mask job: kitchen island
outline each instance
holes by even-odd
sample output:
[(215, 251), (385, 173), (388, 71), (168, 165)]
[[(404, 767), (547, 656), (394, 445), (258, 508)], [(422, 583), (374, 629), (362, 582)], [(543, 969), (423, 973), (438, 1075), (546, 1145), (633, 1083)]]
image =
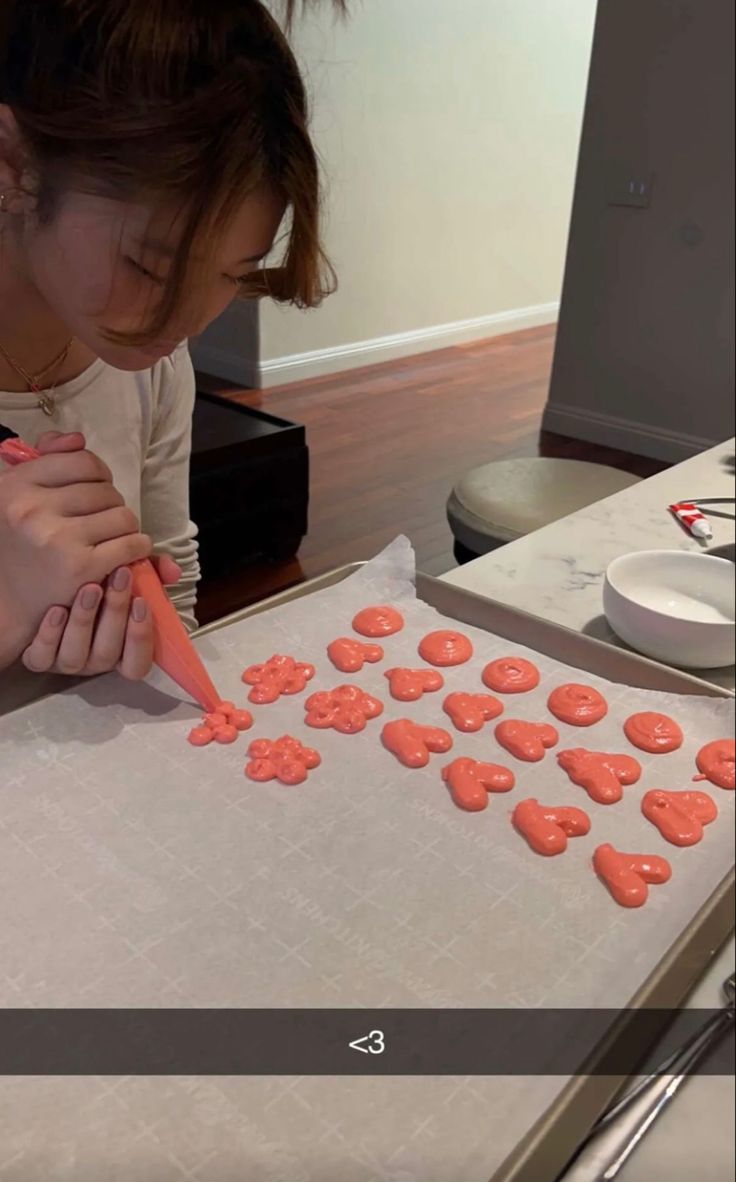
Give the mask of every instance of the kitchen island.
[[(443, 580), (615, 645), (622, 644), (608, 626), (602, 610), (602, 586), (607, 565), (616, 557), (631, 551), (662, 549), (727, 553), (734, 543), (735, 527), (733, 517), (719, 517), (706, 507), (714, 537), (702, 543), (684, 531), (666, 508), (672, 503), (686, 499), (734, 497), (734, 459), (736, 443), (733, 439), (451, 571)], [(649, 1182), (656, 1177), (676, 1182), (696, 1178), (701, 1182), (721, 1182), (734, 1174), (734, 1079), (715, 1076), (697, 1076), (687, 1081), (681, 1093), (654, 1126), (618, 1176), (621, 1182)], [(733, 936), (708, 968), (688, 1004), (700, 1007), (719, 1007), (723, 1002), (721, 983), (734, 969), (735, 952)], [(693, 670), (694, 675), (734, 691), (734, 666), (715, 670)], [(733, 504), (713, 505), (715, 511), (733, 515)], [(575, 1182), (592, 1180), (596, 1175), (575, 1171)]]

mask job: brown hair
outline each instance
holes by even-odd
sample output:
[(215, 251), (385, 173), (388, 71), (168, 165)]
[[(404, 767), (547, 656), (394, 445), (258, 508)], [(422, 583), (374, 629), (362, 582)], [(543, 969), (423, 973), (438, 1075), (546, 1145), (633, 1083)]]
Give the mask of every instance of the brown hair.
[[(42, 222), (51, 220), (59, 192), (72, 181), (76, 188), (138, 198), (174, 199), (181, 205), (183, 228), (164, 288), (147, 329), (136, 334), (107, 334), (119, 343), (141, 345), (157, 339), (176, 311), (189, 281), (194, 244), (206, 254), (246, 195), (262, 182), (270, 183), (289, 208), (289, 232), (280, 266), (255, 272), (245, 295), (265, 295), (303, 307), (315, 307), (334, 285), (334, 277), (319, 240), (319, 168), (307, 128), (307, 101), (297, 63), (281, 28), (259, 0), (0, 0), (0, 100), (13, 110), (37, 181), (37, 211)], [(286, 29), (300, 6), (298, 0), (283, 0)], [(343, 11), (346, 0), (332, 0)]]

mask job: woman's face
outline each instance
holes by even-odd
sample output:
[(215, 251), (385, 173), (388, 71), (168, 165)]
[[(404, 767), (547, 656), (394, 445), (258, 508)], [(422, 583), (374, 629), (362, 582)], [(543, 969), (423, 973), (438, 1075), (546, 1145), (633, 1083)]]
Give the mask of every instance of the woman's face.
[(146, 347), (115, 345), (106, 339), (104, 331), (133, 332), (143, 329), (154, 310), (170, 266), (178, 231), (177, 221), (148, 207), (71, 191), (61, 198), (51, 223), (27, 225), (22, 237), (23, 270), (49, 306), (77, 339), (114, 368), (133, 371), (146, 368), (170, 353), (183, 338), (198, 335), (233, 299), (246, 278), (270, 250), (284, 212), (284, 205), (265, 185), (248, 196), (239, 209), (213, 255), (204, 266), (196, 268), (196, 290), (187, 292), (173, 323), (165, 328), (166, 337)]

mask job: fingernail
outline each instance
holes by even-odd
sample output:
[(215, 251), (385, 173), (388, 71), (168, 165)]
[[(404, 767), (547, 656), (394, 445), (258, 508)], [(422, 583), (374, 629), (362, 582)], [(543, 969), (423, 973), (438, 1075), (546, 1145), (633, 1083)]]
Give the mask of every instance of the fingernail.
[(111, 585), (114, 590), (120, 592), (126, 591), (130, 583), (130, 572), (127, 567), (123, 567), (117, 569), (114, 573), (111, 581)]
[(58, 606), (51, 609), (48, 618), (49, 624), (53, 627), (60, 627), (65, 621), (67, 617), (67, 610), (62, 607)]
[(84, 610), (90, 611), (96, 608), (100, 602), (101, 592), (100, 588), (87, 588), (82, 592), (81, 599), (81, 605)]
[(135, 622), (142, 622), (146, 620), (148, 613), (147, 605), (145, 600), (141, 598), (137, 598), (133, 601), (132, 610), (132, 617)]

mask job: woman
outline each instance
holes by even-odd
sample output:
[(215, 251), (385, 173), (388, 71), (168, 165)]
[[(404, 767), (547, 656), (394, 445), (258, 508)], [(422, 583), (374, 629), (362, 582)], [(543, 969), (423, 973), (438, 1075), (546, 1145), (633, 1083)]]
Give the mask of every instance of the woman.
[[(304, 86), (284, 33), (259, 0), (0, 0), (0, 423), (39, 446), (41, 459), (0, 473), (0, 685), (19, 660), (31, 671), (90, 675), (116, 667), (128, 678), (144, 677), (151, 665), (152, 627), (145, 601), (131, 600), (129, 563), (156, 551), (159, 571), (184, 619), (193, 627), (198, 567), (194, 527), (188, 517), (188, 469), (194, 377), (185, 345), (238, 296), (268, 296), (303, 307), (318, 305), (332, 277), (320, 246), (318, 168), (308, 133)], [(282, 261), (271, 269), (260, 268), (286, 218)], [(297, 0), (286, 0), (287, 27)]]

